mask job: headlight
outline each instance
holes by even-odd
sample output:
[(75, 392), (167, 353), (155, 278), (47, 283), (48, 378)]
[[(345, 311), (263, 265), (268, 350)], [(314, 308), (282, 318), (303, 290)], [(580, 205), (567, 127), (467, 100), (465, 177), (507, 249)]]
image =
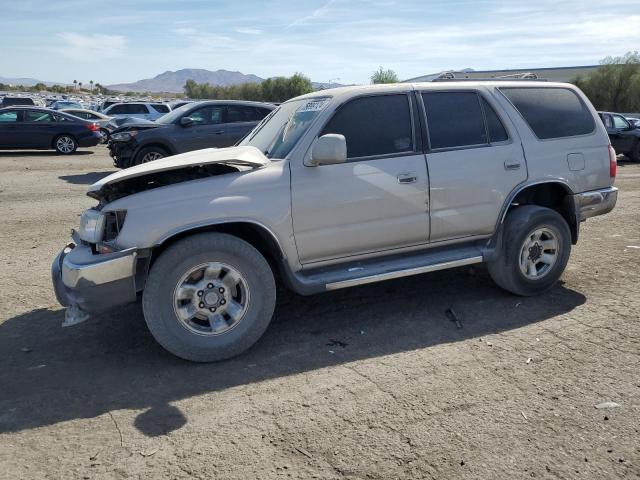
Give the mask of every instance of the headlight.
[(102, 240), (105, 222), (105, 217), (103, 213), (93, 209), (86, 210), (81, 216), (79, 231), (79, 235), (81, 239), (89, 243), (96, 243)]
[(132, 131), (116, 133), (115, 133), (110, 136), (110, 139), (114, 141), (125, 142), (130, 140), (137, 135), (137, 130)]

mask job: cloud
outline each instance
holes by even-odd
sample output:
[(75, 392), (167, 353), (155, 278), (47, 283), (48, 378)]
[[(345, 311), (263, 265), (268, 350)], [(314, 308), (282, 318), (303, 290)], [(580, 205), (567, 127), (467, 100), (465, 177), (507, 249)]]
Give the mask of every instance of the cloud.
[(329, 0), (323, 5), (317, 9), (313, 10), (311, 14), (299, 18), (290, 23), (287, 28), (306, 25), (315, 20), (317, 20), (327, 16), (333, 11), (332, 7), (336, 4), (338, 0)]
[(76, 60), (95, 61), (120, 56), (125, 53), (125, 48), (127, 44), (127, 40), (125, 36), (117, 35), (91, 34), (87, 35), (69, 32), (62, 32), (57, 35), (62, 44), (57, 50), (63, 55)]
[(263, 33), (263, 30), (254, 28), (250, 28), (240, 27), (241, 28), (237, 28), (234, 30), (238, 33), (252, 35), (259, 35)]

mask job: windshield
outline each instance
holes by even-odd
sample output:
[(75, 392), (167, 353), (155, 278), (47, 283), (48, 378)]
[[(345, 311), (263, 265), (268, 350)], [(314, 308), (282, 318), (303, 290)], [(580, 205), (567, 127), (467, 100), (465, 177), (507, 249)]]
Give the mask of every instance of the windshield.
[(186, 104), (181, 107), (171, 111), (160, 117), (156, 121), (156, 123), (165, 124), (170, 124), (174, 123), (186, 113), (193, 105), (191, 104)]
[(307, 130), (313, 121), (328, 103), (329, 97), (296, 100), (287, 102), (283, 104), (264, 119), (239, 145), (246, 146), (254, 146), (264, 153), (269, 158), (285, 158), (300, 138)]

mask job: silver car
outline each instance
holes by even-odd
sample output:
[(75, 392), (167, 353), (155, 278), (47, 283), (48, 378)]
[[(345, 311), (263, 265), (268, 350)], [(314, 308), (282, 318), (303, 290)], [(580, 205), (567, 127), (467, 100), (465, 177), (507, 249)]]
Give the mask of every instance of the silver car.
[(117, 119), (120, 118), (136, 118), (148, 120), (156, 120), (172, 110), (169, 105), (162, 103), (130, 102), (126, 103), (117, 103), (110, 106), (102, 111), (103, 114)]
[(516, 295), (539, 295), (553, 286), (564, 271), (584, 220), (613, 210), (616, 202), (616, 156), (602, 122), (584, 94), (571, 84), (528, 81), (445, 82), (347, 87), (311, 93), (282, 103), (235, 147), (193, 151), (119, 171), (93, 184), (87, 193), (100, 203), (82, 214), (79, 230), (53, 263), (53, 280), (57, 299), (67, 308), (66, 325), (81, 322), (91, 313), (136, 300), (140, 292), (146, 323), (157, 341), (176, 356), (195, 361), (213, 361), (231, 357), (249, 348), (267, 329), (275, 306), (276, 278), (299, 294), (305, 295), (483, 262), (497, 285)]
[(111, 117), (95, 111), (86, 109), (68, 108), (61, 111), (83, 119), (89, 120), (99, 125), (101, 133), (103, 134), (103, 138), (106, 140), (111, 132), (114, 128), (114, 126), (110, 124)]

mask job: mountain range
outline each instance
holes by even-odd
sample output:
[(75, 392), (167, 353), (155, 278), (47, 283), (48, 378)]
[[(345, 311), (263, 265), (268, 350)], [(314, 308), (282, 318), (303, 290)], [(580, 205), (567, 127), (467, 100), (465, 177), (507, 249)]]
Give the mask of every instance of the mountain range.
[[(244, 74), (240, 72), (221, 69), (214, 71), (203, 69), (183, 69), (175, 71), (167, 71), (149, 79), (145, 79), (130, 83), (107, 85), (108, 89), (123, 92), (131, 91), (134, 92), (163, 92), (182, 93), (185, 84), (187, 80), (191, 79), (198, 83), (208, 83), (212, 85), (226, 86), (247, 83), (260, 83), (266, 79), (253, 74)], [(313, 88), (327, 88), (341, 86), (340, 84), (332, 83), (312, 82)]]
[[(260, 83), (266, 79), (253, 74), (244, 74), (240, 72), (221, 69), (214, 71), (203, 69), (183, 69), (175, 71), (166, 71), (152, 78), (144, 79), (129, 83), (106, 85), (108, 89), (121, 92), (161, 92), (182, 93), (184, 85), (189, 78), (199, 83), (207, 83), (214, 85), (226, 86), (247, 83)], [(0, 83), (16, 85), (32, 86), (38, 83), (43, 83), (49, 86), (55, 84), (66, 85), (61, 82), (42, 81), (34, 78), (10, 78), (0, 77)], [(327, 88), (342, 86), (341, 84), (335, 83), (312, 82), (312, 86), (316, 89)]]

